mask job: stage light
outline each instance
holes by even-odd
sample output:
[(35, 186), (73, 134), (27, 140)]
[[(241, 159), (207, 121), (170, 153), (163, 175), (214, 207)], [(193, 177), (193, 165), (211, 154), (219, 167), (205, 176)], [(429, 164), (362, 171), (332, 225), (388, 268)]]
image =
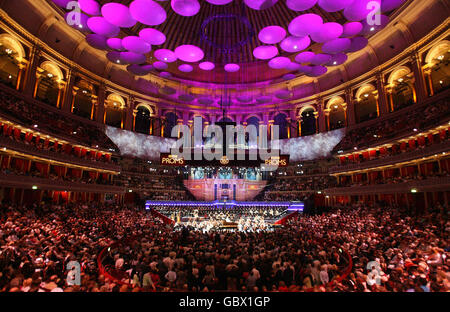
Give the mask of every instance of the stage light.
[(36, 186), (32, 186), (32, 190), (37, 190), (39, 188)]

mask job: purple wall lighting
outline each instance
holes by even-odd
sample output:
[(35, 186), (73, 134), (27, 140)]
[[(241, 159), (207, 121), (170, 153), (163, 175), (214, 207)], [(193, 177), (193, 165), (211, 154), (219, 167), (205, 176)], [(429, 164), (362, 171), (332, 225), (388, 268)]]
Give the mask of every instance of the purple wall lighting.
[(121, 27), (129, 28), (134, 26), (137, 22), (131, 15), (128, 7), (122, 4), (118, 3), (111, 2), (104, 5), (101, 10), (103, 17), (110, 23), (116, 26)]
[(188, 17), (196, 15), (199, 12), (200, 8), (200, 3), (196, 0), (171, 0), (171, 6), (172, 8), (177, 14)]
[(383, 0), (381, 4), (381, 10), (382, 12), (386, 12), (391, 11), (401, 6), (406, 0)]
[(363, 35), (373, 34), (384, 28), (388, 24), (390, 20), (387, 16), (380, 14), (379, 17), (379, 24), (378, 21), (373, 25), (369, 25), (366, 19), (362, 23), (363, 27), (362, 32)]
[(249, 7), (255, 10), (264, 10), (269, 8), (275, 5), (278, 1), (279, 0), (244, 0), (245, 4)]
[(261, 42), (268, 44), (274, 44), (278, 43), (283, 40), (286, 36), (286, 34), (287, 34), (285, 29), (279, 26), (269, 26), (265, 27), (259, 32), (258, 37)]
[(363, 28), (363, 24), (362, 24), (359, 22), (350, 22), (343, 25), (343, 32), (342, 37), (352, 37), (357, 35), (360, 34)]
[(89, 45), (97, 49), (102, 50), (106, 50), (109, 48), (107, 44), (106, 37), (96, 34), (89, 34), (86, 36), (86, 40)]
[(157, 61), (153, 63), (153, 65), (156, 69), (161, 70), (165, 70), (169, 67), (168, 66), (166, 63), (159, 61)]
[(256, 97), (256, 101), (261, 104), (268, 103), (272, 101), (272, 97), (270, 96), (261, 96), (257, 98)]
[(107, 40), (107, 45), (112, 49), (118, 50), (120, 51), (124, 51), (125, 49), (122, 44), (122, 39), (118, 38), (110, 38), (108, 39)]
[(290, 36), (282, 41), (280, 46), (284, 51), (293, 53), (294, 52), (298, 52), (304, 50), (310, 46), (311, 42), (309, 36), (302, 37)]
[(318, 0), (318, 5), (327, 12), (336, 12), (344, 9), (350, 5), (355, 1), (353, 0)]
[(146, 57), (145, 55), (132, 52), (120, 52), (120, 58), (127, 63), (132, 64), (141, 64), (145, 62), (146, 61)]
[(249, 103), (253, 101), (253, 97), (250, 95), (240, 95), (236, 97), (237, 100), (242, 103)]
[(106, 56), (107, 56), (108, 60), (109, 60), (114, 63), (118, 64), (122, 64), (123, 62), (122, 63), (120, 52), (114, 51), (110, 51), (112, 52), (108, 52)]
[(191, 65), (187, 64), (183, 64), (178, 67), (178, 70), (182, 72), (188, 73), (193, 71), (193, 67)]
[(307, 74), (308, 76), (315, 77), (321, 76), (327, 73), (328, 69), (326, 67), (322, 66), (313, 66), (311, 72)]
[(154, 56), (160, 61), (168, 63), (176, 62), (177, 58), (174, 52), (170, 50), (166, 49), (159, 49), (154, 52)]
[(151, 50), (151, 45), (139, 37), (135, 36), (130, 36), (123, 38), (122, 43), (123, 47), (129, 51), (141, 54), (145, 54), (150, 52)]
[(276, 46), (260, 46), (256, 48), (255, 48), (253, 52), (254, 57), (258, 59), (264, 60), (271, 59), (279, 54), (278, 49)]
[(238, 64), (230, 63), (231, 64), (227, 64), (224, 66), (224, 70), (227, 72), (236, 72), (240, 70), (240, 66)]
[(97, 1), (93, 0), (78, 0), (78, 3), (81, 10), (86, 13), (93, 16), (100, 15), (100, 6)]
[(140, 76), (144, 76), (150, 73), (154, 68), (151, 64), (143, 65), (132, 64), (127, 67), (127, 70), (135, 75)]
[(312, 72), (313, 68), (312, 66), (302, 66), (299, 68), (299, 72), (306, 74), (310, 74)]
[(288, 29), (291, 34), (298, 37), (303, 37), (311, 34), (316, 32), (320, 29), (323, 24), (323, 19), (319, 15), (313, 14), (305, 14), (297, 17), (292, 20), (289, 25)]
[(325, 65), (330, 66), (338, 66), (343, 64), (347, 61), (348, 57), (347, 54), (342, 53), (338, 53), (338, 54), (333, 55), (331, 60)]
[(319, 0), (286, 0), (286, 4), (288, 7), (290, 9), (294, 11), (303, 11), (311, 9), (317, 2)]
[(234, 0), (205, 0), (209, 3), (216, 5), (224, 5), (232, 2)]
[(199, 104), (206, 105), (210, 105), (214, 103), (214, 100), (210, 98), (204, 97), (202, 98), (197, 99), (197, 101)]
[(326, 23), (321, 26), (315, 33), (311, 34), (311, 39), (316, 42), (320, 43), (324, 43), (325, 42), (330, 41), (339, 37), (343, 34), (343, 26), (338, 23), (330, 22), (331, 23)]
[(313, 59), (315, 57), (315, 53), (307, 51), (308, 52), (302, 52), (298, 54), (295, 58), (295, 60), (296, 62), (301, 64), (302, 63), (310, 63)]
[(87, 21), (88, 21), (90, 17), (87, 15), (83, 13), (80, 13), (80, 19), (76, 18), (74, 14), (70, 14), (70, 12), (69, 12), (65, 14), (65, 21), (69, 22), (70, 19), (72, 19), (70, 22), (72, 23), (71, 27), (77, 29), (81, 31), (89, 31)]
[(287, 67), (291, 62), (291, 61), (289, 58), (285, 57), (277, 57), (270, 60), (268, 64), (270, 68), (275, 69), (283, 69)]
[(215, 68), (215, 64), (211, 62), (205, 61), (207, 62), (203, 62), (199, 64), (199, 68), (202, 70), (206, 71), (210, 71), (214, 69)]
[(336, 53), (343, 52), (349, 49), (351, 45), (351, 40), (347, 38), (339, 38), (325, 43), (322, 47), (322, 52), (332, 54)]
[[(130, 5), (130, 13), (133, 18), (143, 24), (151, 26), (159, 25), (163, 23), (166, 19), (167, 15), (164, 9), (157, 3), (151, 0), (134, 0)], [(151, 12), (151, 14), (148, 13)]]
[(296, 76), (295, 74), (286, 74), (281, 78), (286, 81), (291, 80), (297, 77)]
[(364, 49), (368, 44), (368, 39), (364, 37), (356, 37), (351, 39), (351, 45), (347, 52), (355, 52)]
[(376, 2), (381, 3), (381, 0), (355, 0), (354, 2), (345, 8), (344, 12), (344, 16), (350, 21), (362, 21), (362, 20), (367, 18), (368, 14), (374, 9), (371, 5), (370, 7), (370, 2)]
[(114, 37), (118, 35), (120, 31), (120, 28), (116, 26), (109, 23), (105, 18), (101, 17), (90, 17), (87, 22), (89, 29), (93, 32), (106, 37)]
[(153, 45), (159, 45), (163, 44), (166, 40), (166, 35), (158, 30), (151, 28), (144, 28), (146, 29), (142, 29), (139, 33), (139, 37), (140, 37), (147, 42)]
[(314, 56), (314, 58), (309, 62), (314, 65), (322, 65), (327, 63), (331, 61), (332, 57), (331, 55), (325, 54), (318, 54)]
[(167, 72), (164, 71), (160, 73), (160, 77), (165, 78), (171, 78), (172, 76), (172, 74), (168, 72)]
[(199, 47), (192, 45), (181, 45), (175, 49), (175, 53), (178, 58), (179, 59), (185, 62), (197, 62), (203, 59), (204, 57), (204, 52)]
[(72, 1), (73, 0), (51, 0), (58, 6), (64, 8), (66, 8), (68, 3)]

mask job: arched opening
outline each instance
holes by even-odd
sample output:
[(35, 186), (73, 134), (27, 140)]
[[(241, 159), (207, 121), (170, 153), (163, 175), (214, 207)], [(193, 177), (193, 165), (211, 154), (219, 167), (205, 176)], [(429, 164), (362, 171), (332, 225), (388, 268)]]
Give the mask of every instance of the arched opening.
[(259, 135), (259, 131), (260, 119), (258, 118), (259, 117), (253, 116), (251, 117), (246, 120), (247, 124), (247, 126), (249, 126), (251, 125), (255, 127), (257, 132), (258, 137)]
[(331, 99), (328, 103), (327, 108), (329, 111), (329, 129), (330, 131), (342, 128), (346, 126), (346, 112), (344, 106), (345, 104), (343, 99), (339, 96)]
[(141, 105), (139, 106), (138, 106), (136, 110), (135, 123), (135, 131), (141, 133), (146, 134), (150, 134), (151, 118), (151, 111), (145, 106)]
[(356, 122), (359, 123), (377, 118), (378, 116), (378, 106), (377, 99), (375, 95), (376, 88), (372, 85), (365, 85), (360, 88), (356, 94), (355, 113)]
[(172, 132), (173, 128), (177, 125), (178, 117), (174, 112), (169, 112), (165, 114), (165, 116), (164, 137), (169, 138), (173, 137), (172, 136)]
[(25, 53), (22, 45), (16, 40), (8, 34), (2, 34), (0, 37), (0, 81), (14, 88), (17, 88), (20, 78), (20, 74), (21, 70), (20, 65), (25, 56)]
[(74, 89), (74, 95), (72, 107), (72, 112), (76, 115), (86, 118), (93, 119), (93, 114), (94, 104), (97, 97), (95, 87), (91, 83), (81, 80), (76, 83), (75, 91)]
[(450, 62), (450, 42), (446, 41), (441, 42), (430, 50), (426, 57), (426, 64), (427, 70), (426, 74), (427, 84), (428, 90), (430, 95), (436, 94), (441, 92), (449, 88), (450, 84), (450, 70), (449, 66)]
[(124, 122), (124, 110), (126, 106), (125, 100), (120, 95), (112, 93), (108, 96), (105, 102), (105, 115), (104, 120), (105, 124), (110, 126), (119, 128), (123, 128)]
[(288, 137), (288, 126), (287, 117), (285, 114), (281, 113), (274, 117), (274, 126), (278, 126), (279, 128), (279, 138), (280, 140), (289, 138)]
[(64, 77), (60, 69), (57, 65), (50, 62), (46, 61), (38, 69), (39, 76), (37, 82), (37, 86), (35, 94), (35, 98), (36, 98), (52, 106), (59, 107), (60, 102), (61, 100)]
[(315, 111), (313, 107), (307, 107), (301, 114), (301, 136), (307, 136), (311, 135), (316, 134), (317, 130), (317, 123), (315, 115)]
[(391, 107), (391, 111), (396, 111), (411, 105), (415, 103), (415, 95), (414, 86), (413, 75), (411, 71), (408, 67), (402, 66), (401, 67), (392, 72), (389, 78), (388, 82), (391, 88)]

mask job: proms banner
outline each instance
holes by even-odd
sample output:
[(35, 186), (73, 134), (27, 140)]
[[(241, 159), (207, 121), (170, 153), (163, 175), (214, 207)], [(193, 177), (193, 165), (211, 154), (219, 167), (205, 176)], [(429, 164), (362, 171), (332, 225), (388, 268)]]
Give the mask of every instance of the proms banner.
[[(160, 160), (161, 153), (170, 153), (170, 150), (176, 141), (175, 139), (164, 138), (137, 133), (107, 126), (106, 131), (107, 136), (118, 146), (122, 155), (128, 155), (153, 160)], [(311, 160), (329, 156), (334, 147), (345, 137), (345, 129), (340, 129), (310, 136), (283, 140), (279, 140), (279, 144), (281, 155), (289, 155), (289, 161), (292, 162)]]

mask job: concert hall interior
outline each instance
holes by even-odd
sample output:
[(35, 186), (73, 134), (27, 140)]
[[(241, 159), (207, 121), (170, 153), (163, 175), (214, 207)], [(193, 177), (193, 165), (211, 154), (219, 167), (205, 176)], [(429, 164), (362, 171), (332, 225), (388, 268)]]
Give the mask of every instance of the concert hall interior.
[(446, 292), (450, 291), (449, 255), (450, 147), (450, 55), (449, 2), (444, 0), (19, 0), (0, 0), (0, 292)]

